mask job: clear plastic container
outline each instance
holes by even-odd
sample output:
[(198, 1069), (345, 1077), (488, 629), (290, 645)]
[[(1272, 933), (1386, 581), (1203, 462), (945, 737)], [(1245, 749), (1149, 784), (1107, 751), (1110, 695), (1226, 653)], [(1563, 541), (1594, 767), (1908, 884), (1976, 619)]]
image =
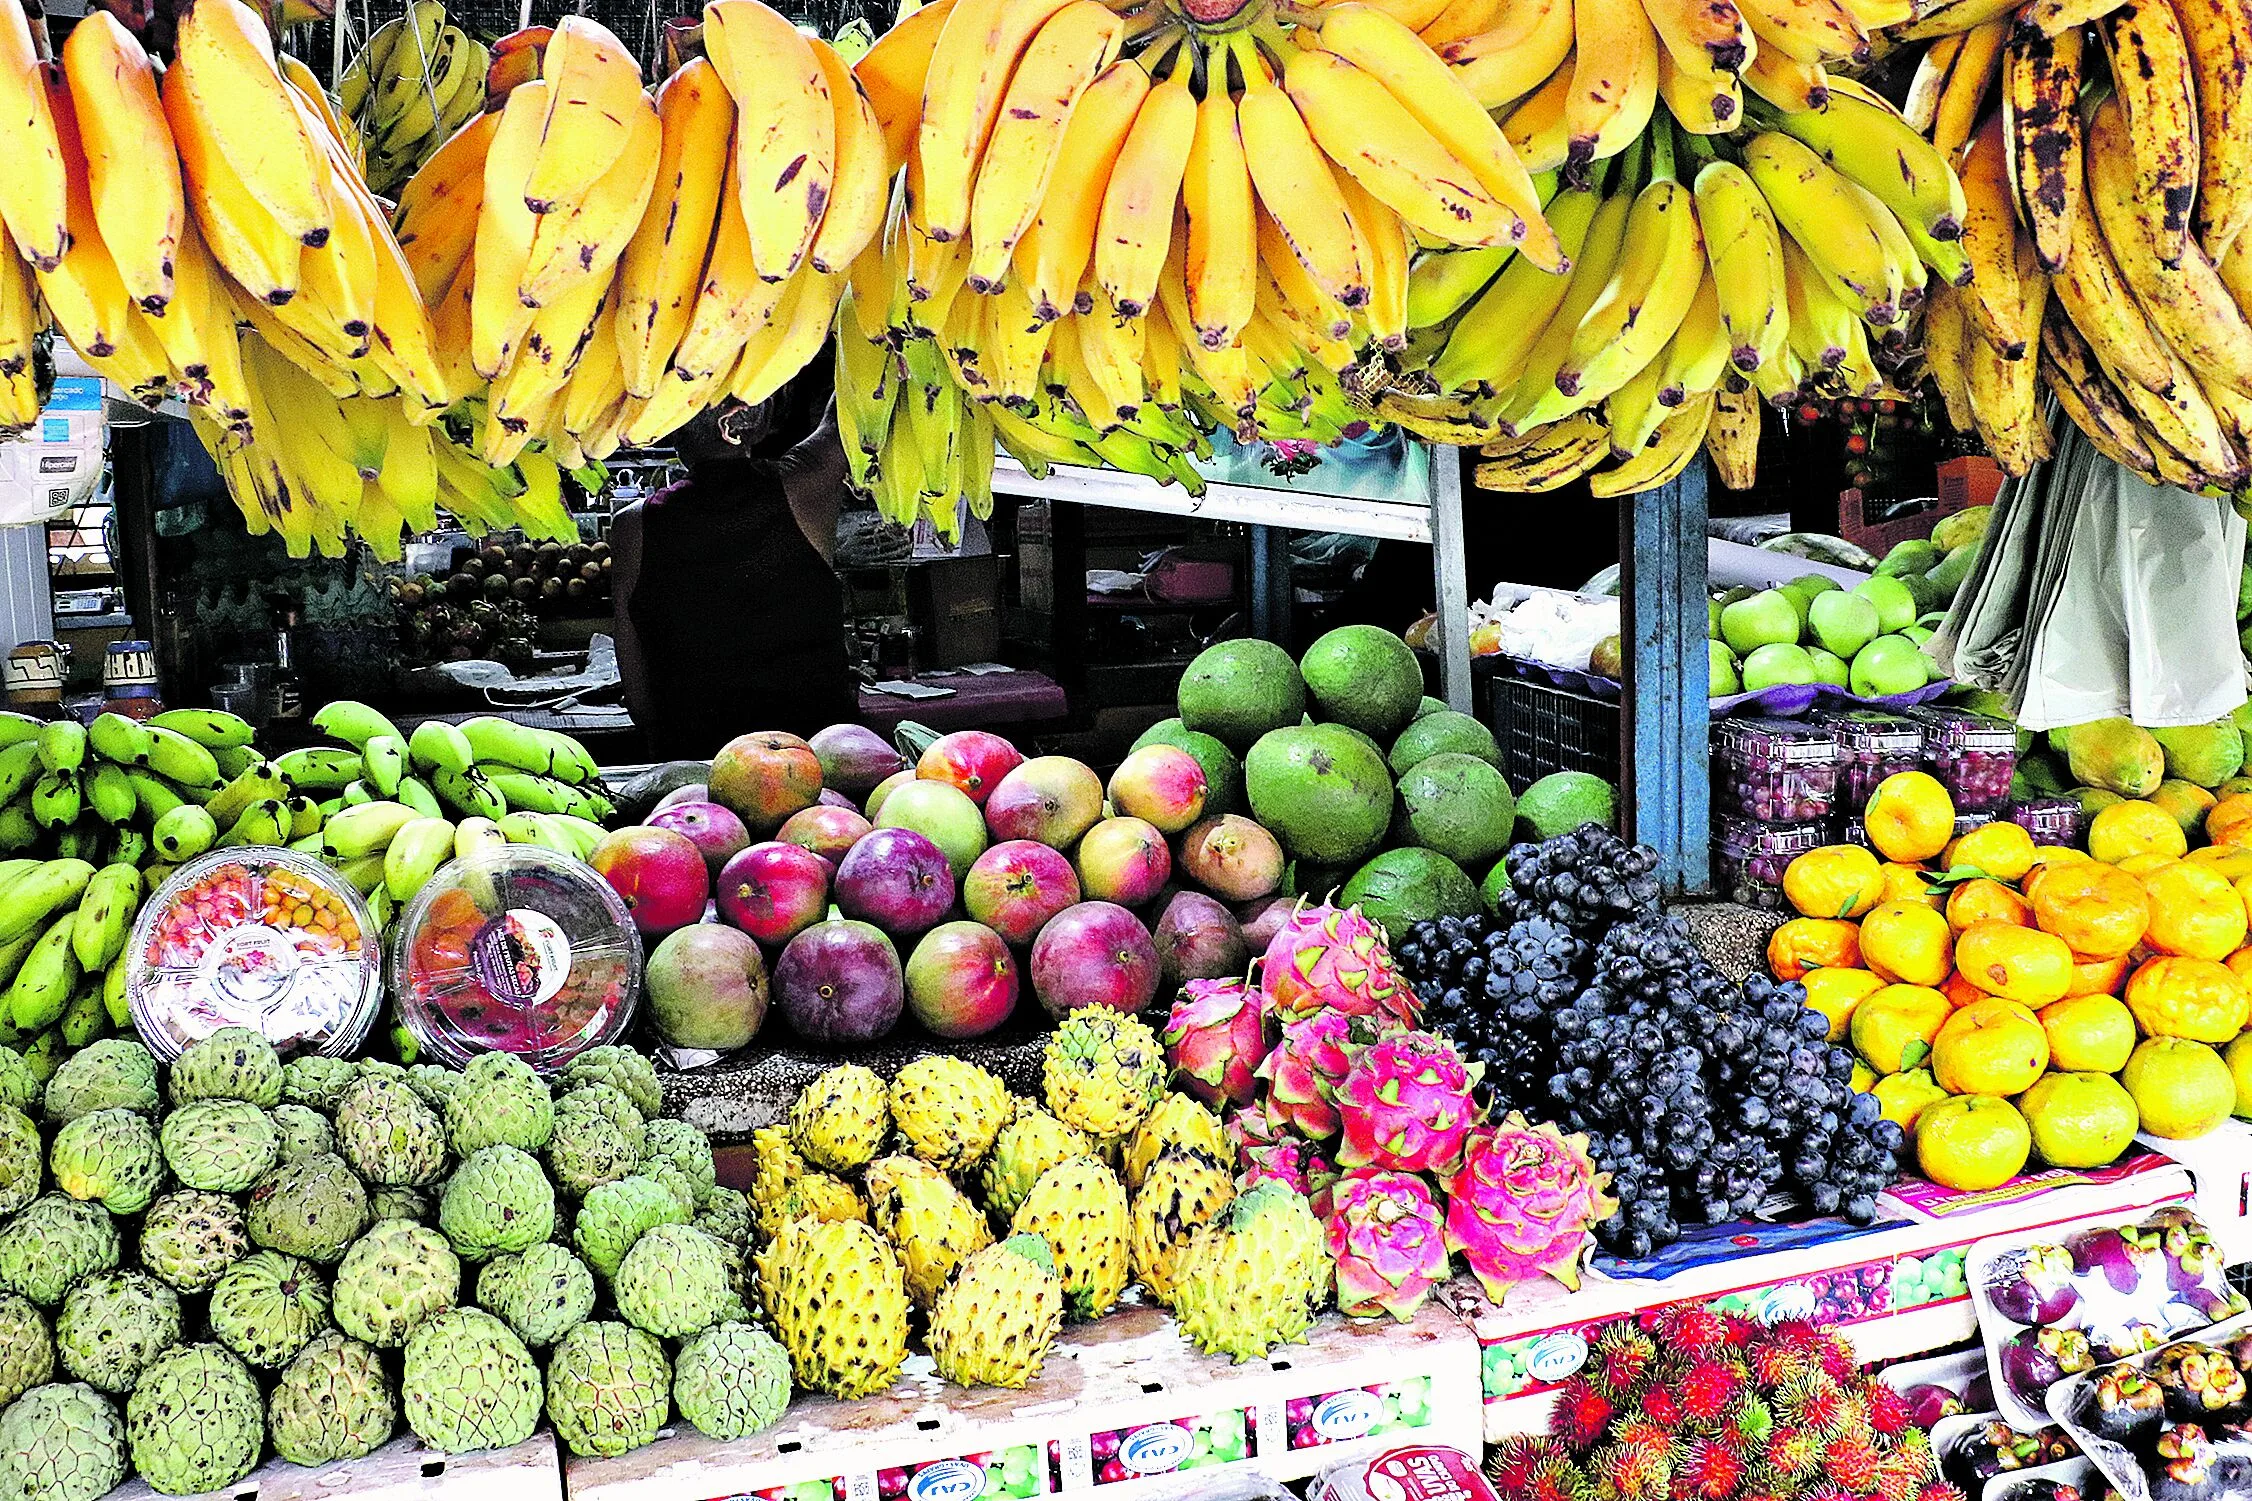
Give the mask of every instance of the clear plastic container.
[(2036, 845), (2074, 846), (2080, 842), (2084, 825), (2084, 812), (2078, 800), (2068, 796), (2050, 796), (2012, 803), (2002, 815), (2027, 830)]
[(128, 947), (127, 996), (134, 1025), (153, 1053), (169, 1063), (194, 1042), (227, 1025), (253, 1028), (284, 1052), (348, 1057), (362, 1044), (380, 1012), (383, 994), (381, 945), (359, 894), (337, 872), (311, 857), (268, 846), (213, 851), (176, 870), (141, 909)]
[(2007, 721), (1954, 709), (1923, 707), (1909, 712), (1924, 729), (1923, 763), (1946, 787), (1958, 811), (1992, 812), (2008, 803), (2010, 783), (2017, 763), (2017, 728)]
[(1858, 816), (1879, 784), (1890, 775), (1917, 769), (1922, 759), (1923, 727), (1901, 716), (1861, 709), (1832, 717), (1824, 721), (1838, 739), (1840, 755), (1840, 812)]
[(1714, 804), (1717, 813), (1746, 817), (1760, 823), (1788, 823), (1828, 817), (1834, 810), (1840, 755), (1838, 739), (1825, 724), (1771, 717), (1725, 718), (1713, 726)]
[(1716, 821), (1714, 848), (1715, 880), (1720, 898), (1744, 905), (1774, 909), (1787, 906), (1783, 891), (1783, 874), (1795, 856), (1830, 842), (1834, 836), (1829, 820), (1813, 820), (1786, 824), (1766, 823), (1722, 814)]
[(410, 902), (393, 930), (393, 983), (400, 1020), (426, 1050), (457, 1068), (479, 1053), (507, 1050), (543, 1071), (557, 1070), (586, 1049), (619, 1041), (631, 1024), (638, 998), (643, 953), (638, 933), (618, 893), (588, 866), (533, 846), (515, 845), (456, 860), (441, 868)]

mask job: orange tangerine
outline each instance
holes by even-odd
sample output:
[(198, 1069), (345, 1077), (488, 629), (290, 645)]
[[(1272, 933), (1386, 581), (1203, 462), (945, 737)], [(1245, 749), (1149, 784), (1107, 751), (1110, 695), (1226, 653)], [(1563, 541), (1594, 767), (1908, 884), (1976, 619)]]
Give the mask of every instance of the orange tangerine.
[(1879, 863), (1870, 851), (1852, 843), (1819, 847), (1796, 856), (1786, 868), (1783, 882), (1786, 897), (1801, 915), (1813, 918), (1857, 918), (1876, 906), (1883, 894), (1884, 882)]
[(1951, 870), (1966, 866), (1976, 868), (1995, 880), (2015, 883), (2033, 867), (2036, 848), (2030, 835), (2021, 825), (2005, 819), (1998, 819), (1970, 831), (1954, 841), (1942, 858), (1943, 867)]
[(2145, 1036), (2169, 1037), (2216, 1045), (2234, 1040), (2252, 1013), (2252, 999), (2233, 971), (2219, 962), (2195, 958), (2163, 956), (2146, 960), (2129, 979), (2124, 999)]
[(1978, 923), (1999, 922), (2028, 927), (2034, 926), (2031, 904), (2015, 891), (1995, 879), (1978, 877), (1956, 886), (1949, 895), (1945, 911), (1950, 924), (1958, 933)]
[(1853, 1049), (1879, 1074), (1896, 1073), (1925, 1063), (1933, 1040), (1953, 1010), (1943, 994), (1925, 987), (1893, 984), (1870, 994), (1855, 1008), (1848, 1030)]
[(1970, 982), (1990, 994), (2030, 1006), (2044, 1005), (2067, 995), (2073, 975), (2072, 951), (2060, 937), (2031, 928), (2003, 922), (1986, 922), (1967, 928), (1956, 941), (1955, 960), (1959, 972)]
[(1874, 848), (1888, 860), (1921, 861), (1939, 855), (1953, 837), (1955, 810), (1945, 786), (1929, 773), (1911, 771), (1891, 774), (1879, 783), (1864, 809), (1864, 825)]
[(1766, 951), (1770, 970), (1777, 979), (1789, 981), (1804, 978), (1809, 972), (1825, 967), (1860, 967), (1859, 926), (1853, 922), (1833, 919), (1801, 917), (1784, 921), (1771, 936)]
[(1942, 911), (1948, 895), (1945, 889), (1933, 887), (1929, 881), (1930, 871), (1922, 865), (1892, 862), (1881, 865), (1883, 880), (1881, 900), (1885, 902), (1907, 901), (1920, 903)]
[(2099, 810), (2088, 825), (2087, 848), (2096, 860), (2117, 863), (2135, 855), (2158, 854), (2177, 859), (2187, 852), (2188, 839), (2171, 813), (2145, 800), (2129, 799)]
[(2203, 865), (2180, 860), (2142, 877), (2151, 908), (2151, 922), (2142, 942), (2159, 953), (2220, 961), (2243, 945), (2247, 936), (2247, 910), (2244, 900), (2221, 873)]
[(1841, 1042), (1847, 1038), (1852, 1014), (1863, 1000), (1884, 987), (1884, 980), (1864, 968), (1824, 967), (1809, 971), (1802, 978), (1808, 1006), (1824, 1015), (1830, 1022), (1829, 1042)]
[(2113, 1073), (2124, 1066), (2137, 1041), (2137, 1032), (2132, 1015), (2122, 1001), (2108, 995), (2086, 995), (2058, 1001), (2040, 1009), (2038, 1016), (2049, 1041), (2051, 1067), (2061, 1070)]
[(1886, 902), (1864, 917), (1859, 938), (1865, 966), (1890, 981), (1930, 987), (1942, 983), (1952, 965), (1952, 934), (1944, 915), (1919, 902)]
[(1937, 1082), (1951, 1093), (2015, 1095), (2032, 1085), (2048, 1066), (2050, 1051), (2046, 1031), (2030, 1008), (1998, 998), (1955, 1011), (1942, 1026), (1932, 1045), (1932, 1071)]
[(2033, 906), (2038, 927), (2063, 939), (2073, 951), (2087, 958), (2106, 958), (2127, 954), (2142, 940), (2150, 921), (2150, 900), (2141, 882), (2099, 861), (2046, 865), (2027, 894)]
[(2129, 956), (2123, 955), (2102, 959), (2092, 959), (2075, 954), (2073, 981), (2067, 992), (2068, 997), (2095, 995), (2118, 996), (2134, 964)]

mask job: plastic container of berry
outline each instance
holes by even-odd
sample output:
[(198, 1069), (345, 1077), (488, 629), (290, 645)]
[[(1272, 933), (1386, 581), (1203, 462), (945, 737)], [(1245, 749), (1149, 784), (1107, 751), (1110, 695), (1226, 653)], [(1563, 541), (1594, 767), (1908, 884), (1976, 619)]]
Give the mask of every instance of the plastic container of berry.
[(1915, 770), (1922, 760), (1923, 728), (1903, 716), (1864, 710), (1840, 714), (1823, 721), (1839, 742), (1839, 812), (1858, 815), (1883, 779), (1896, 773)]
[(1909, 717), (1924, 728), (1924, 767), (1946, 787), (1957, 811), (1991, 812), (2006, 805), (2017, 761), (2017, 730), (2010, 722), (1957, 709), (1924, 706), (1909, 710)]
[(153, 1054), (168, 1062), (222, 1026), (256, 1029), (284, 1053), (351, 1057), (372, 1029), (382, 1005), (382, 950), (366, 908), (355, 889), (329, 867), (308, 856), (270, 847), (247, 847), (210, 852), (177, 869), (142, 908), (129, 941), (126, 992), (134, 1027)]
[(393, 980), (400, 1021), (426, 1050), (456, 1068), (483, 1051), (513, 1052), (543, 1072), (558, 1070), (586, 1049), (619, 1041), (631, 1024), (638, 1000), (643, 951), (638, 933), (618, 893), (588, 866), (533, 846), (514, 845), (457, 859), (440, 868), (402, 912), (393, 934)]
[(1739, 904), (1781, 910), (1786, 904), (1782, 883), (1785, 871), (1794, 857), (1832, 841), (1832, 823), (1826, 819), (1784, 824), (1766, 823), (1722, 814), (1716, 821), (1714, 845), (1715, 875), (1721, 897)]
[(1722, 719), (1712, 729), (1715, 811), (1771, 824), (1827, 818), (1834, 810), (1840, 762), (1839, 741), (1825, 723), (1769, 717)]

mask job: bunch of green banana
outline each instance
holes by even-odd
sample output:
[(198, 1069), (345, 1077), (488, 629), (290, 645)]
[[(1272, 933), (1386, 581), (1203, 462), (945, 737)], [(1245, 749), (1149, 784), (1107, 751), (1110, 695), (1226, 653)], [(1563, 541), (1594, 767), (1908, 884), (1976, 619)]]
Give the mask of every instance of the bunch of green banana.
[(0, 861), (0, 960), (0, 1044), (20, 1050), (43, 1079), (72, 1052), (113, 1031), (132, 1031), (125, 986), (125, 948), (148, 885), (142, 871), (124, 860), (97, 867), (83, 859), (65, 856), (44, 860), (24, 858)]
[(406, 12), (377, 28), (337, 82), (343, 113), (357, 128), (367, 148), (366, 181), (376, 195), (395, 199), (400, 186), (459, 128), (484, 108), (490, 56), (487, 48), (449, 20), (441, 0), (417, 0)]
[(339, 743), (339, 747), (309, 747), (281, 757), (276, 765), (295, 788), (337, 795), (346, 807), (380, 800), (402, 802), (428, 817), (479, 817), (497, 821), (514, 811), (567, 815), (599, 825), (616, 811), (598, 782), (596, 762), (574, 738), (492, 716), (475, 717), (457, 726), (434, 720), (422, 722), (410, 736), (402, 735), (382, 713), (361, 702), (339, 700), (323, 707), (313, 717), (312, 726)]

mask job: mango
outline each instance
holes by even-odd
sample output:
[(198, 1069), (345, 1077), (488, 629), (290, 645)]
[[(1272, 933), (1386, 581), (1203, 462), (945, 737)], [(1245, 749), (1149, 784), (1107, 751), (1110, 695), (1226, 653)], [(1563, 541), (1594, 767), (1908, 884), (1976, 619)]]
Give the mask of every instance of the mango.
[(1929, 572), (1943, 557), (1944, 549), (1927, 540), (1915, 539), (1899, 543), (1889, 551), (1873, 572), (1879, 576), (1900, 576), (1919, 575)]
[(2243, 768), (2245, 755), (2244, 737), (2232, 722), (2224, 720), (2209, 725), (2161, 728), (2149, 733), (2161, 749), (2165, 777), (2192, 782), (2206, 789), (2216, 788)]
[(1989, 504), (1964, 509), (1940, 520), (1934, 526), (1930, 535), (1933, 544), (1948, 553), (1981, 543), (1988, 532), (1994, 511)]
[(2143, 798), (2156, 789), (2165, 774), (2165, 757), (2160, 745), (2150, 734), (2123, 718), (2107, 718), (2071, 727), (2065, 747), (2070, 774), (2083, 785), (2107, 789), (2128, 798)]

